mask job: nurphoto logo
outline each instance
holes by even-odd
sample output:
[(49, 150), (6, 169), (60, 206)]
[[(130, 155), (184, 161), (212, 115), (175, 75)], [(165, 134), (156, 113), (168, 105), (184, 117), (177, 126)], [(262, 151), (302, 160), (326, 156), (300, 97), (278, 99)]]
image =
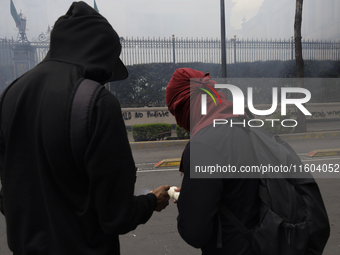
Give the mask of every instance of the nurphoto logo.
[[(311, 95), (310, 91), (304, 88), (296, 87), (281, 87), (281, 115), (285, 116), (287, 113), (287, 105), (292, 104), (296, 106), (304, 115), (309, 116), (313, 115), (302, 105), (307, 102), (311, 99)], [(272, 91), (272, 104), (270, 109), (264, 110), (255, 109), (253, 102), (253, 88), (248, 86), (247, 91), (247, 103), (249, 111), (253, 114), (259, 116), (267, 116), (273, 114), (277, 108), (278, 102), (278, 88), (273, 86)], [(233, 99), (233, 115), (244, 115), (244, 95), (241, 89), (234, 85), (228, 84), (215, 84), (215, 88), (223, 89), (227, 89), (231, 92)], [(201, 114), (206, 116), (207, 112), (207, 98), (206, 94), (201, 94)], [(248, 126), (253, 127), (260, 127), (264, 125), (264, 120), (258, 119), (253, 119), (248, 121)], [(281, 125), (285, 127), (294, 127), (297, 125), (297, 121), (293, 119), (285, 119), (281, 121)], [(287, 93), (301, 93), (306, 96), (303, 98), (287, 98)], [(214, 119), (214, 128), (216, 124), (227, 124), (229, 120), (223, 119)], [(202, 89), (210, 95), (214, 101), (215, 105), (217, 105), (216, 101), (213, 96), (209, 91)], [(277, 119), (266, 119), (265, 121), (271, 121), (273, 126), (275, 121), (280, 121)], [(292, 126), (285, 125), (286, 122), (293, 122), (296, 123)], [(221, 99), (214, 89), (214, 94), (215, 92), (222, 106)], [(250, 125), (254, 122), (260, 122), (260, 125)], [(245, 119), (242, 123), (238, 122), (233, 124), (243, 124), (245, 127)], [(232, 120), (230, 120), (231, 127), (233, 123)]]

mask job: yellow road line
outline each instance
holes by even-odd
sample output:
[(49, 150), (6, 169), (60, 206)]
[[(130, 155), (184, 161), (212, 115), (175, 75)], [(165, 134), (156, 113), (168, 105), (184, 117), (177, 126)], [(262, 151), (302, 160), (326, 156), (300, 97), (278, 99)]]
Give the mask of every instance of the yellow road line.
[(340, 148), (338, 149), (328, 149), (318, 150), (314, 150), (307, 154), (307, 156), (312, 157), (320, 157), (331, 156), (335, 156), (340, 155)]
[(179, 166), (180, 164), (181, 158), (174, 158), (172, 159), (165, 159), (155, 164), (155, 167), (160, 167), (175, 166)]

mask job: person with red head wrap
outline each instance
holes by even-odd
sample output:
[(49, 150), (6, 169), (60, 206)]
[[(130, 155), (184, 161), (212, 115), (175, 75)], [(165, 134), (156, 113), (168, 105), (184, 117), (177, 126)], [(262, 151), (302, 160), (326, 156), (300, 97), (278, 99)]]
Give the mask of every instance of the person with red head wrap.
[[(235, 216), (249, 229), (255, 229), (258, 220), (259, 204), (257, 193), (259, 182), (254, 179), (241, 179), (231, 178), (227, 175), (214, 175), (204, 173), (199, 177), (189, 178), (194, 167), (215, 165), (228, 166), (252, 165), (256, 163), (256, 159), (251, 147), (250, 142), (245, 130), (239, 127), (231, 127), (227, 125), (219, 125), (213, 126), (213, 119), (224, 119), (237, 116), (233, 115), (233, 105), (222, 92), (214, 90), (215, 81), (206, 73), (188, 68), (180, 68), (175, 71), (167, 86), (165, 96), (168, 109), (175, 117), (177, 124), (191, 133), (191, 138), (183, 153), (180, 167), (180, 171), (184, 173), (182, 184), (180, 189), (181, 193), (177, 202), (179, 215), (177, 219), (179, 235), (190, 245), (201, 249), (204, 255), (224, 254), (239, 255), (254, 255), (251, 247), (250, 238), (241, 235), (232, 223), (223, 215), (219, 215), (219, 204), (224, 203)], [(207, 95), (207, 115), (201, 115), (201, 94), (209, 90), (216, 100)], [(222, 225), (222, 245), (218, 245), (218, 227)]]
[[(221, 119), (233, 117), (232, 110), (232, 103), (226, 99), (225, 94), (221, 92), (216, 92), (213, 87), (217, 83), (212, 80), (208, 73), (204, 73), (201, 71), (197, 71), (190, 68), (180, 68), (175, 71), (166, 89), (166, 101), (169, 111), (175, 116), (177, 124), (191, 133), (191, 137), (199, 130), (209, 125), (213, 122), (213, 119)], [(202, 91), (198, 88), (207, 88), (218, 94), (221, 105), (219, 107), (215, 107), (213, 99), (210, 97), (207, 98), (207, 111), (210, 115), (201, 115), (201, 98), (200, 96)], [(190, 128), (190, 121), (192, 126), (192, 131)], [(190, 108), (195, 111), (190, 112)], [(191, 119), (189, 118), (191, 113)]]

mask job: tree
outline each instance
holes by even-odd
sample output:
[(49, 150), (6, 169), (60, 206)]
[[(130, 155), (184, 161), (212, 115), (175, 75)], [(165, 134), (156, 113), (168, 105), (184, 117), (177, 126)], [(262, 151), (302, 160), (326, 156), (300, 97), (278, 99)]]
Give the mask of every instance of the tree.
[[(303, 0), (296, 0), (296, 9), (294, 27), (295, 49), (296, 66), (298, 87), (304, 87), (303, 79), (304, 77), (304, 63), (302, 53), (302, 44), (301, 40), (302, 40), (301, 32), (302, 14)], [(297, 110), (297, 121), (298, 123), (294, 130), (295, 133), (302, 133), (307, 131), (306, 122), (306, 117), (298, 108)]]
[(171, 63), (155, 63), (151, 64), (143, 64), (139, 65), (127, 66), (129, 76), (126, 80), (114, 82), (111, 87), (111, 91), (115, 94), (119, 101), (122, 107), (142, 107), (146, 106), (153, 107), (166, 106), (165, 99), (165, 90), (168, 83), (171, 77), (172, 73)]

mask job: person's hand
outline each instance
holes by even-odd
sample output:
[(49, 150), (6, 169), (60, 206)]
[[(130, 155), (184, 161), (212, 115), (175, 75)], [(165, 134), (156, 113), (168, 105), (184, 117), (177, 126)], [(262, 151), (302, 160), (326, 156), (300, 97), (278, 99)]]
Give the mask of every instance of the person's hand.
[[(181, 188), (181, 187), (176, 188), (178, 189), (174, 189), (175, 192), (180, 192)], [(175, 199), (172, 201), (175, 203), (177, 203), (177, 200)]]
[(151, 193), (155, 194), (157, 198), (157, 206), (155, 210), (155, 211), (159, 212), (166, 208), (169, 204), (169, 200), (170, 198), (167, 191), (169, 190), (170, 186), (168, 185), (163, 185), (151, 191)]

